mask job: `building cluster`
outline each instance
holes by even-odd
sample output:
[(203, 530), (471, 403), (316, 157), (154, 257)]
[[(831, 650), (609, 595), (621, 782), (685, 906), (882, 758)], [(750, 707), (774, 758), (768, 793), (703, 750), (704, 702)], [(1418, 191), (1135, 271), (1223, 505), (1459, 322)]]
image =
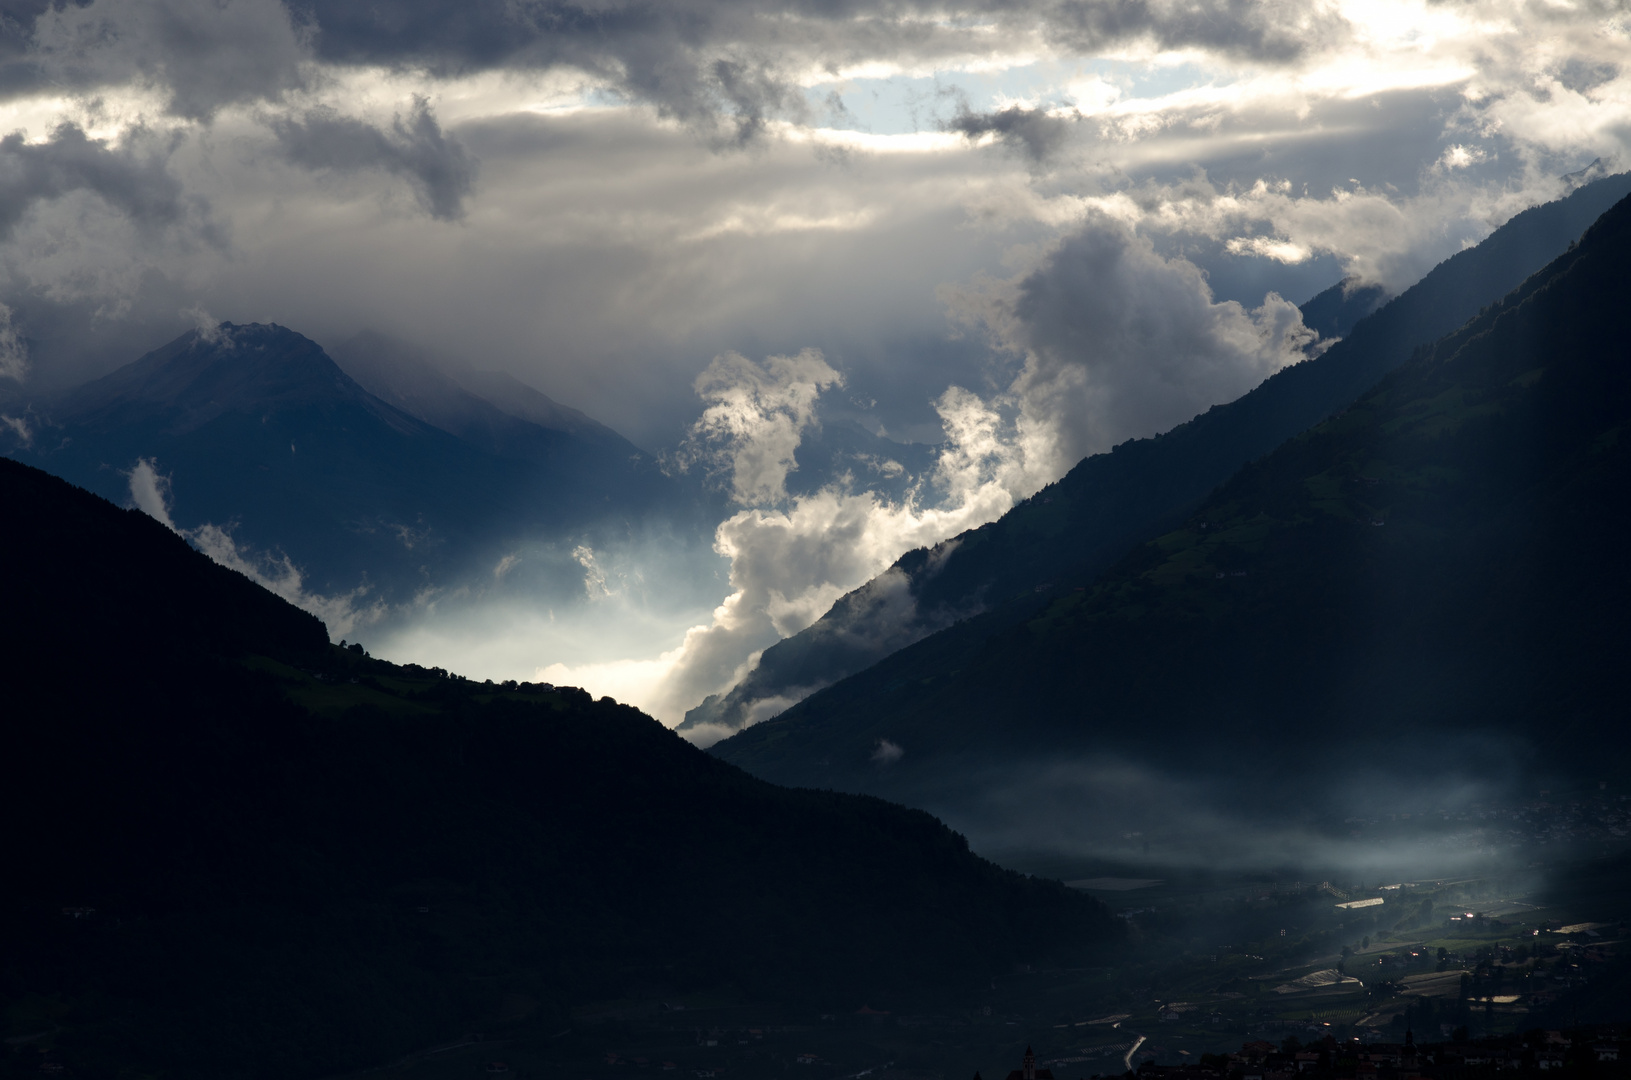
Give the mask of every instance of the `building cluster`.
[(1631, 1038), (1623, 1027), (1555, 1031), (1531, 1031), (1525, 1034), (1418, 1045), (1410, 1032), (1402, 1044), (1343, 1042), (1329, 1036), (1305, 1046), (1292, 1038), (1279, 1045), (1264, 1041), (1246, 1043), (1237, 1054), (1205, 1055), (1200, 1063), (1165, 1066), (1146, 1061), (1136, 1072), (1138, 1080), (1416, 1080), (1452, 1080), (1491, 1073), (1554, 1073), (1561, 1079), (1566, 1074), (1602, 1080), (1631, 1076)]
[(1545, 791), (1540, 798), (1506, 804), (1473, 804), (1467, 807), (1346, 818), (1344, 822), (1353, 837), (1379, 839), (1409, 834), (1423, 842), (1431, 836), (1436, 846), (1453, 850), (1481, 851), (1490, 854), (1524, 851), (1542, 856), (1548, 848), (1582, 845), (1607, 851), (1622, 850), (1631, 843), (1631, 795), (1601, 791), (1594, 797), (1554, 799)]

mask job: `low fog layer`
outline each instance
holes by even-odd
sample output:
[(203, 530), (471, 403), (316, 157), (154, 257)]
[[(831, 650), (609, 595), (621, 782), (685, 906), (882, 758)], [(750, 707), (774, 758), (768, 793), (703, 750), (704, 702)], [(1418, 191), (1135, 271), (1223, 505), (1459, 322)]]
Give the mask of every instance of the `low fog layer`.
[[(898, 789), (891, 796), (928, 809), (969, 838), (973, 849), (1006, 864), (1154, 879), (1190, 871), (1252, 871), (1360, 882), (1516, 872), (1533, 865), (1627, 850), (1631, 844), (1592, 808), (1602, 786), (1622, 790), (1613, 777), (1532, 774), (1519, 756), (1497, 747), (1442, 769), (1423, 767), (1379, 746), (1372, 757), (1290, 773), (1190, 775), (1111, 756), (1023, 761), (983, 768), (972, 764), (956, 790)], [(877, 765), (885, 770), (910, 748), (882, 746)]]

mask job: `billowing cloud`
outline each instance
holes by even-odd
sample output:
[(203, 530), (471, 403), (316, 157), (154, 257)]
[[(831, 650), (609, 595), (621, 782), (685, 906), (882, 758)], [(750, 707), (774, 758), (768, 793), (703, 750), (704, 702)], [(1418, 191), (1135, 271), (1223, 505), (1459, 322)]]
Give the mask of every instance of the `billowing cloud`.
[(843, 384), (841, 375), (827, 364), (819, 350), (807, 349), (794, 356), (771, 356), (761, 366), (734, 352), (716, 357), (695, 382), (696, 393), (708, 404), (679, 452), (673, 456), (673, 464), (682, 470), (699, 463), (717, 473), (728, 473), (733, 500), (742, 505), (781, 502), (787, 498), (786, 475), (796, 467), (795, 454), (805, 430), (814, 422), (816, 401), (823, 390)]
[(287, 160), (314, 171), (341, 173), (378, 171), (402, 177), (412, 185), (423, 207), (436, 219), (451, 220), (461, 217), (476, 176), (476, 162), (460, 143), (443, 132), (425, 98), (418, 97), (406, 115), (396, 115), (387, 128), (340, 114), (327, 106), (317, 106), (298, 116), (272, 118), (271, 127)]
[[(0, 377), (21, 383), (28, 372), (28, 351), (26, 341), (21, 337), (13, 323), (11, 308), (0, 303)], [(26, 425), (17, 432), (27, 442)]]
[[(1255, 310), (1214, 298), (1200, 269), (1185, 260), (1160, 256), (1150, 241), (1110, 217), (1096, 213), (1019, 277), (947, 292), (958, 315), (986, 327), (998, 345), (1024, 357), (1023, 367), (1005, 389), (987, 399), (959, 386), (949, 387), (937, 401), (946, 439), (931, 481), (898, 505), (829, 489), (796, 502), (792, 512), (741, 513), (720, 527), (718, 547), (732, 559), (732, 585), (745, 586), (721, 607), (712, 626), (693, 631), (677, 661), (673, 686), (679, 705), (739, 683), (748, 688), (703, 709), (687, 722), (686, 734), (705, 744), (769, 716), (820, 687), (745, 682), (757, 655), (726, 669), (750, 643), (758, 649), (807, 627), (832, 607), (860, 567), (831, 565), (867, 549), (861, 538), (877, 537), (878, 556), (893, 558), (999, 516), (1012, 502), (1056, 479), (1083, 457), (1125, 439), (1162, 430), (1243, 393), (1285, 365), (1301, 361), (1317, 340), (1293, 305), (1272, 294)], [(899, 570), (872, 579), (832, 621), (828, 635), (874, 632), (896, 649), (969, 612), (942, 612), (922, 619)], [(780, 588), (795, 572), (817, 566), (819, 572), (792, 601)], [(849, 507), (851, 519), (803, 520), (819, 507)], [(871, 655), (864, 641), (845, 642), (848, 656)]]
[(1015, 104), (1002, 109), (984, 113), (976, 113), (966, 108), (946, 124), (947, 130), (954, 131), (972, 140), (978, 140), (989, 135), (1006, 145), (1015, 148), (1035, 162), (1046, 161), (1063, 145), (1069, 133), (1072, 120), (1041, 109)]
[[(276, 0), (94, 0), (90, 3), (40, 5), (22, 56), (12, 61), (12, 82), (31, 75), (57, 92), (67, 89), (89, 95), (116, 88), (135, 87), (158, 96), (169, 113), (191, 120), (208, 119), (228, 105), (272, 99), (305, 83), (311, 25), (297, 22), (288, 6)], [(15, 35), (26, 25), (20, 17), (13, 25)]]
[(171, 478), (159, 472), (153, 459), (143, 458), (137, 461), (127, 475), (128, 484), (131, 501), (134, 506), (172, 531), (178, 531), (170, 515)]
[(1298, 59), (1312, 49), (1333, 43), (1348, 30), (1348, 23), (1337, 6), (1296, 0), (1215, 0), (1065, 0), (1046, 11), (1047, 36), (1073, 52), (1094, 52), (1130, 43), (1145, 43), (1164, 50), (1203, 49), (1264, 63), (1284, 63)]
[[(950, 387), (936, 403), (946, 440), (934, 469), (898, 501), (855, 486), (851, 476), (789, 499), (784, 480), (823, 389), (839, 385), (839, 377), (816, 352), (806, 351), (794, 357), (772, 357), (760, 365), (736, 355), (719, 358), (698, 382), (698, 392), (711, 403), (692, 435), (710, 446), (716, 459), (731, 464), (733, 496), (748, 506), (717, 526), (714, 548), (729, 561), (729, 595), (715, 608), (710, 623), (690, 628), (680, 643), (657, 661), (628, 661), (620, 674), (606, 664), (545, 668), (545, 676), (559, 682), (617, 678), (628, 684), (633, 670), (641, 672), (638, 703), (671, 724), (709, 695), (727, 690), (750, 671), (764, 648), (813, 624), (838, 598), (883, 573), (902, 554), (1000, 517), (1020, 498), (1051, 478), (1026, 470), (1013, 429), (992, 406), (965, 389)], [(912, 603), (906, 591), (878, 584), (879, 609), (893, 608), (895, 620), (910, 620)], [(725, 732), (692, 728), (687, 735), (706, 743)], [(750, 709), (750, 720), (769, 715), (770, 705)]]
[(130, 220), (144, 226), (161, 227), (175, 223), (192, 209), (180, 183), (167, 169), (167, 155), (158, 147), (144, 152), (131, 142), (119, 147), (91, 137), (75, 124), (65, 123), (55, 128), (47, 142), (29, 143), (20, 132), (0, 137), (0, 239), (9, 238), (25, 214), (39, 202), (59, 199), (73, 192), (86, 191), (122, 213)]
[(1024, 368), (1006, 392), (1018, 405), (1027, 460), (1049, 473), (1060, 474), (1083, 457), (1121, 441), (1167, 429), (1219, 403), (1231, 400), (1283, 367), (1304, 358), (1317, 336), (1303, 326), (1297, 307), (1271, 293), (1253, 310), (1233, 301), (1217, 302), (1199, 268), (1186, 260), (1159, 256), (1151, 241), (1106, 215), (1093, 214), (1024, 276), (965, 290), (947, 290), (954, 310), (964, 319), (985, 324), (999, 345), (1025, 357)]

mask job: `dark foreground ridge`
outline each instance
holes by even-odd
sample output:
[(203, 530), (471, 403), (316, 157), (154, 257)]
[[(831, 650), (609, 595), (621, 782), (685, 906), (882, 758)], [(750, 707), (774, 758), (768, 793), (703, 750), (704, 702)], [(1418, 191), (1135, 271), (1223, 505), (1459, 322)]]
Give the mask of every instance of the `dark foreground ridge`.
[(1117, 940), (1116, 920), (1079, 892), (994, 867), (931, 816), (870, 798), (776, 788), (704, 754), (635, 709), (564, 687), (477, 684), (442, 671), (392, 665), (328, 643), (319, 622), (196, 552), (158, 523), (19, 463), (0, 460), (0, 499), (9, 513), (0, 540), (0, 652), (7, 664), (0, 811), (12, 826), (0, 912), (0, 1006), (20, 1055), (43, 1046), (75, 1076), (298, 1077), (372, 1065), (504, 1019), (561, 1017), (586, 1000), (721, 987), (762, 1000), (810, 1001), (833, 993), (879, 1001), (956, 992), (1026, 959), (1080, 960)]

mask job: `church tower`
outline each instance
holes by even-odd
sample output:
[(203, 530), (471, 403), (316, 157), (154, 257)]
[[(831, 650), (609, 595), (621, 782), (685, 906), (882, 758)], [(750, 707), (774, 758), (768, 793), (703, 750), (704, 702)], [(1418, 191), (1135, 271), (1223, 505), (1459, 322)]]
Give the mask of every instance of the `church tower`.
[(1038, 1069), (1034, 1052), (1031, 1047), (1027, 1046), (1024, 1055), (1021, 1068), (1013, 1070), (1007, 1074), (1006, 1080), (1055, 1080), (1052, 1071), (1046, 1068)]

